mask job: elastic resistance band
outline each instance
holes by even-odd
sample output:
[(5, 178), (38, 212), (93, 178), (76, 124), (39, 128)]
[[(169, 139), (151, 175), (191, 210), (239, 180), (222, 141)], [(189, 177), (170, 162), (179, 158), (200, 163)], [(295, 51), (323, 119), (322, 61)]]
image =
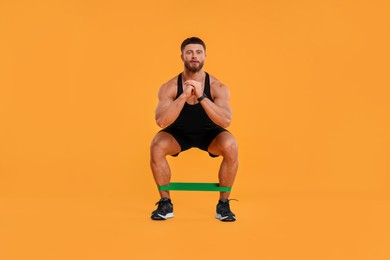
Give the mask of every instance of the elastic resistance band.
[(185, 191), (183, 190), (192, 191), (210, 191), (229, 192), (231, 191), (231, 187), (223, 187), (219, 186), (219, 183), (195, 183), (175, 182), (171, 182), (169, 186), (158, 186), (159, 191), (160, 190), (178, 190)]

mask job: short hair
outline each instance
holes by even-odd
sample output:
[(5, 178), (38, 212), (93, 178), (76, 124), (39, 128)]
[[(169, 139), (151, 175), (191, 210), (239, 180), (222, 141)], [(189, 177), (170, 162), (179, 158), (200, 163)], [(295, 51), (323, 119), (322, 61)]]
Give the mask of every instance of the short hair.
[(181, 47), (181, 51), (182, 53), (186, 45), (191, 44), (199, 44), (203, 46), (204, 50), (206, 50), (206, 46), (205, 44), (200, 38), (196, 37), (191, 37), (186, 39), (182, 42)]

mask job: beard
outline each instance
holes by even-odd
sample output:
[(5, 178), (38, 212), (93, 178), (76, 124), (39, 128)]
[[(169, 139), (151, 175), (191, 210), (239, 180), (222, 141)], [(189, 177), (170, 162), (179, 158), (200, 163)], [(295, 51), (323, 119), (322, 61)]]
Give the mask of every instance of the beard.
[(185, 60), (184, 64), (186, 69), (187, 69), (191, 72), (194, 73), (198, 72), (203, 68), (204, 62), (199, 62), (197, 66), (192, 66), (190, 62), (186, 62)]

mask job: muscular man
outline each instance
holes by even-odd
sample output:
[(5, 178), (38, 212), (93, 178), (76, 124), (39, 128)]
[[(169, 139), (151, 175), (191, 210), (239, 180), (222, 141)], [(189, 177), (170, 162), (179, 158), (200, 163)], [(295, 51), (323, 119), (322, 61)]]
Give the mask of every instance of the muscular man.
[[(170, 185), (171, 171), (165, 156), (169, 155), (176, 156), (181, 152), (195, 147), (208, 152), (211, 157), (224, 157), (218, 174), (220, 186), (232, 187), (238, 168), (238, 148), (236, 140), (230, 132), (224, 129), (230, 125), (232, 112), (229, 103), (230, 93), (226, 86), (202, 69), (206, 58), (206, 46), (201, 39), (194, 37), (184, 40), (181, 46), (181, 58), (184, 64), (184, 71), (160, 87), (158, 95), (159, 100), (155, 115), (156, 123), (163, 128), (154, 138), (151, 144), (151, 155), (150, 163), (155, 182), (159, 186), (166, 186)], [(156, 210), (152, 212), (151, 219), (156, 220), (164, 220), (173, 217), (173, 206), (170, 199), (169, 191), (159, 191), (161, 199), (160, 199)], [(235, 221), (236, 217), (230, 209), (229, 198), (230, 192), (221, 192), (219, 201), (216, 208), (217, 213), (216, 218), (222, 221)]]

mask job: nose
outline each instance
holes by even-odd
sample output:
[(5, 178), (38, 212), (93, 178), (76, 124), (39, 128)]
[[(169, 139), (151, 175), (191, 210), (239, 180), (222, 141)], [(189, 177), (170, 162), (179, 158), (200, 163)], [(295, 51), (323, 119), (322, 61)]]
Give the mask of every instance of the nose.
[(191, 58), (192, 60), (197, 59), (197, 55), (194, 51), (191, 56)]

